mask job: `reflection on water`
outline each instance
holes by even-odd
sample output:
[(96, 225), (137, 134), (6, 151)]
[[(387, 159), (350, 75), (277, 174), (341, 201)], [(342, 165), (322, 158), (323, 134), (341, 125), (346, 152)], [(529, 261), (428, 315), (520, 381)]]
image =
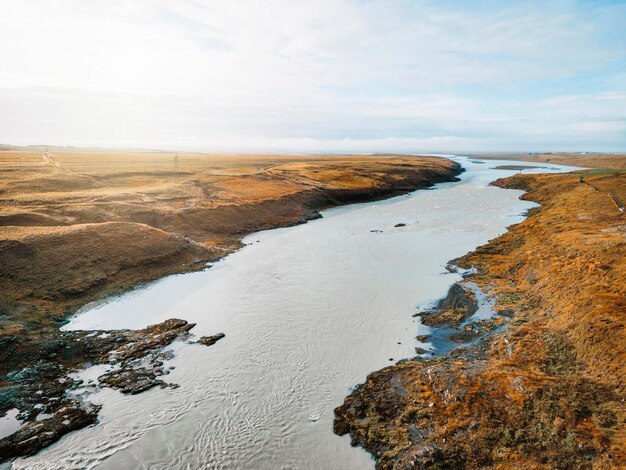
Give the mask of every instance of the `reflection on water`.
[(246, 242), (255, 242), (203, 272), (169, 277), (80, 314), (67, 327), (72, 329), (139, 328), (176, 316), (198, 324), (192, 332), (199, 336), (224, 332), (227, 336), (212, 347), (175, 343), (176, 357), (166, 364), (176, 368), (165, 378), (181, 385), (177, 390), (155, 389), (131, 397), (106, 389), (92, 395), (91, 400), (103, 404), (99, 424), (71, 434), (34, 457), (16, 462), (16, 469), (93, 467), (117, 469), (132, 468), (216, 468), (261, 469), (296, 468), (354, 469), (373, 468), (373, 462), (367, 453), (332, 433), (333, 410), (355, 384), (362, 383), (369, 372), (414, 355), (415, 336), (427, 332), (411, 314), (441, 298), (460, 275), (446, 272), (445, 264), (504, 232), (507, 226), (522, 220), (522, 214), (534, 204), (518, 200), (521, 192), (488, 186), (488, 182), (515, 172), (490, 169), (505, 162), (476, 163), (460, 159), (468, 171), (462, 175), (462, 182), (441, 184), (437, 188), (379, 202), (344, 207), (326, 211), (323, 218), (303, 225), (251, 235)]
[(8, 436), (16, 432), (20, 429), (22, 423), (17, 418), (19, 411), (17, 408), (12, 408), (7, 411), (4, 416), (0, 417), (0, 439)]

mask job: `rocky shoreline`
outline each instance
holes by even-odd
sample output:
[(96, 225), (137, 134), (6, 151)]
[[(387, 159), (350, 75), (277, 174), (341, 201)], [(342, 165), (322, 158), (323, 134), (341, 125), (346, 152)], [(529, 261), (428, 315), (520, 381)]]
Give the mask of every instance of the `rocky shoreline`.
[[(171, 319), (141, 330), (129, 330), (63, 331), (51, 338), (40, 338), (40, 344), (34, 345), (39, 354), (30, 358), (29, 365), (0, 377), (0, 413), (4, 414), (9, 410), (19, 410), (16, 418), (22, 422), (18, 431), (0, 440), (0, 457), (5, 460), (20, 456), (32, 455), (69, 432), (96, 422), (99, 407), (83, 400), (83, 396), (103, 387), (113, 388), (127, 394), (137, 394), (156, 386), (176, 388), (176, 384), (167, 383), (158, 377), (170, 374), (163, 366), (163, 361), (170, 358), (172, 353), (163, 349), (174, 341), (190, 341), (190, 330), (195, 326), (183, 320)], [(107, 365), (95, 382), (85, 384), (82, 379), (72, 378), (72, 372), (99, 365)], [(198, 340), (199, 344), (212, 345), (207, 343)]]
[[(435, 310), (421, 314), (424, 323), (433, 327), (432, 334), (417, 339), (432, 342), (440, 334), (440, 344), (462, 338), (466, 344), (439, 351), (440, 357), (405, 360), (369, 375), (335, 411), (334, 432), (350, 435), (352, 444), (362, 446), (376, 458), (376, 469), (448, 468), (623, 468), (626, 464), (625, 418), (626, 328), (624, 315), (626, 294), (623, 283), (626, 276), (626, 226), (622, 215), (609, 203), (608, 192), (626, 191), (626, 178), (620, 173), (607, 173), (591, 180), (592, 189), (579, 183), (579, 174), (549, 175), (519, 175), (494, 183), (499, 186), (529, 191), (522, 198), (542, 203), (541, 209), (532, 211), (523, 223), (453, 263), (473, 271), (441, 301)], [(470, 281), (494, 300), (494, 316), (480, 321), (471, 321), (476, 302), (462, 286)], [(468, 328), (473, 334), (460, 338), (455, 334)]]

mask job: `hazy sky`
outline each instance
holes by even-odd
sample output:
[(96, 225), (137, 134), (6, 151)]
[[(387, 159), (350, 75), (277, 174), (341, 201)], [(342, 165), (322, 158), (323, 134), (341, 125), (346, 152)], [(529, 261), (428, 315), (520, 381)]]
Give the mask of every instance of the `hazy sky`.
[(327, 151), (580, 150), (626, 151), (626, 1), (487, 1), (319, 0), (0, 0), (0, 142), (15, 144), (92, 145), (228, 151)]

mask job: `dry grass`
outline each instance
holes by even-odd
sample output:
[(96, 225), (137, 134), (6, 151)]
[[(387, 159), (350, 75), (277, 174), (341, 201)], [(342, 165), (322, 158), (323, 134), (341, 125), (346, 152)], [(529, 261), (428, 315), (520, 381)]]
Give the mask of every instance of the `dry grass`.
[[(44, 322), (62, 316), (88, 301), (169, 274), (200, 268), (238, 247), (240, 238), (252, 231), (301, 222), (314, 215), (316, 210), (352, 200), (372, 198), (424, 187), (435, 181), (452, 178), (456, 170), (453, 163), (442, 159), (405, 157), (389, 155), (375, 156), (220, 155), (152, 152), (30, 148), (0, 150), (0, 310), (6, 319), (28, 318)], [(10, 325), (5, 321), (0, 327), (6, 330)]]
[(590, 168), (617, 169), (626, 169), (626, 155), (622, 154), (607, 154), (587, 153), (583, 154), (577, 153), (538, 153), (528, 154), (516, 153), (495, 153), (491, 154), (477, 154), (476, 158), (492, 159), (515, 160), (542, 163), (550, 163), (575, 166)]

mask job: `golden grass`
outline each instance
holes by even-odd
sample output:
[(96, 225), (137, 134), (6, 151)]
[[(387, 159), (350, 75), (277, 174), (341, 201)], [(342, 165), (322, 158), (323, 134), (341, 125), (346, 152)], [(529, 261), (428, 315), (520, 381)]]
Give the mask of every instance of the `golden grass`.
[(456, 166), (448, 160), (387, 155), (371, 156), (229, 155), (135, 151), (28, 148), (0, 150), (0, 309), (15, 319), (27, 311), (41, 319), (65, 313), (94, 298), (169, 274), (200, 268), (238, 247), (241, 236), (253, 231), (302, 222), (322, 208), (356, 199), (365, 199), (425, 187), (433, 181), (451, 180), (456, 172)]

